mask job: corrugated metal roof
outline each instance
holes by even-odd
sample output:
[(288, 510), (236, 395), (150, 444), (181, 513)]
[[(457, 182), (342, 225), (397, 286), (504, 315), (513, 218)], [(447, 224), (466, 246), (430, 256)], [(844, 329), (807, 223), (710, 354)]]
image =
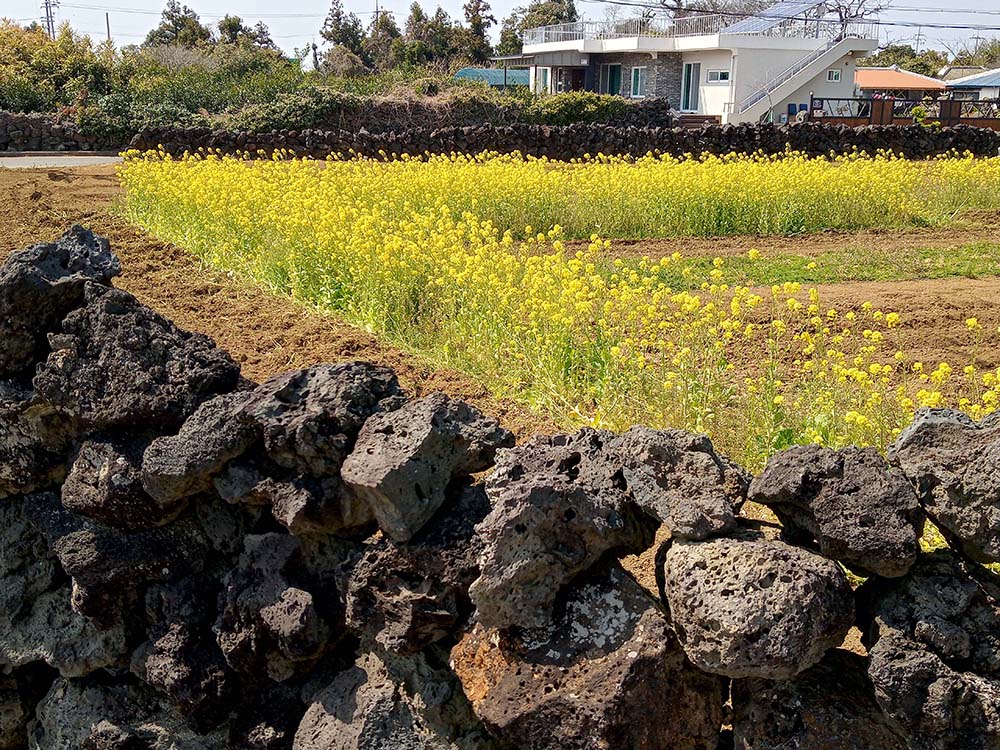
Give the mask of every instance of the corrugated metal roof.
[(892, 67), (886, 68), (858, 67), (855, 72), (855, 81), (859, 88), (866, 90), (944, 90), (946, 87), (945, 83), (937, 79)]
[(1000, 68), (952, 80), (947, 82), (948, 88), (966, 88), (973, 89), (995, 87), (1000, 87)]
[(789, 19), (806, 13), (824, 4), (815, 0), (789, 0), (785, 2), (780, 2), (768, 7), (751, 17), (741, 20), (722, 29), (719, 33), (726, 34), (736, 34), (759, 33), (774, 27)]
[[(505, 82), (505, 69), (485, 68), (468, 68), (462, 69), (455, 73), (454, 79), (462, 79), (483, 81), (494, 87), (503, 87)], [(529, 86), (529, 71), (522, 69), (506, 69), (506, 86)]]

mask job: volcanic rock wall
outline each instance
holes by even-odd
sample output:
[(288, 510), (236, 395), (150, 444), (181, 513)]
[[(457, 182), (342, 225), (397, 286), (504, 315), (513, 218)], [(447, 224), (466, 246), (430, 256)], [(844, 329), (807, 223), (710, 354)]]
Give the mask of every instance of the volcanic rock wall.
[(964, 126), (931, 129), (920, 126), (872, 126), (856, 128), (820, 123), (805, 123), (784, 126), (748, 124), (719, 126), (710, 124), (697, 129), (579, 124), (557, 127), (535, 125), (477, 126), (380, 132), (333, 130), (310, 130), (261, 133), (234, 132), (218, 130), (158, 128), (140, 132), (129, 147), (144, 150), (161, 148), (175, 156), (201, 149), (231, 153), (267, 154), (284, 149), (296, 155), (323, 159), (332, 154), (355, 154), (378, 159), (404, 155), (495, 152), (508, 153), (516, 151), (530, 155), (565, 160), (600, 154), (640, 157), (650, 153), (667, 155), (749, 153), (781, 154), (790, 148), (814, 156), (850, 153), (856, 150), (872, 154), (885, 150), (911, 158), (924, 158), (955, 151), (995, 157), (1000, 151), (1000, 132)]
[[(110, 284), (121, 268), (105, 241), (76, 226), (58, 241), (11, 254), (0, 272), (0, 750), (177, 750), (718, 750), (992, 750), (1000, 747), (1000, 578), (978, 563), (1000, 560), (1000, 418), (976, 423), (953, 411), (924, 411), (884, 458), (871, 449), (798, 447), (776, 455), (756, 479), (717, 452), (703, 435), (635, 428), (621, 435), (592, 430), (530, 439), (519, 446), (492, 418), (443, 394), (407, 399), (391, 370), (359, 362), (320, 365), (252, 384), (208, 338), (183, 331)], [(671, 534), (656, 553), (658, 593), (639, 586), (618, 560), (650, 548), (661, 525)], [(950, 540), (950, 549), (922, 553), (918, 541), (926, 514)], [(747, 499), (770, 506), (782, 525), (761, 524), (740, 516)], [(838, 648), (855, 623), (862, 629), (867, 656)], [(868, 579), (855, 591), (844, 570)]]
[(0, 111), (0, 151), (49, 151), (94, 150), (98, 147), (97, 139), (80, 133), (74, 121), (43, 114), (20, 114)]

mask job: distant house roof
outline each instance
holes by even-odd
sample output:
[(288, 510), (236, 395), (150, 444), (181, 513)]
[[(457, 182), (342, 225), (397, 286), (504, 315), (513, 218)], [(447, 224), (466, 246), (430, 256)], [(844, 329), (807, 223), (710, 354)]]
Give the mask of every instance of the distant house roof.
[(985, 67), (973, 65), (946, 65), (938, 71), (938, 77), (943, 80), (948, 81), (987, 71)]
[(965, 89), (974, 89), (996, 87), (1000, 87), (1000, 68), (998, 68), (952, 80), (947, 82), (948, 88)]
[(506, 76), (506, 86), (529, 86), (529, 70), (508, 69), (484, 68), (476, 68), (468, 67), (460, 70), (454, 75), (454, 79), (461, 79), (482, 81), (493, 87), (504, 87)]
[(896, 66), (890, 67), (857, 67), (855, 74), (855, 81), (859, 88), (865, 90), (945, 90), (946, 84), (938, 79), (908, 71), (902, 70)]

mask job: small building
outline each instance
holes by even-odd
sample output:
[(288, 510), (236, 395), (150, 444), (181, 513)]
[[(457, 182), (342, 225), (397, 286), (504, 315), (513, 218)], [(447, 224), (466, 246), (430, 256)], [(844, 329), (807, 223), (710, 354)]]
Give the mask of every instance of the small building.
[(530, 29), (523, 34), (523, 50), (517, 61), (530, 67), (530, 90), (539, 93), (585, 90), (619, 95), (630, 99), (663, 98), (681, 112), (727, 123), (772, 120), (779, 123), (808, 110), (811, 96), (853, 98), (855, 63), (878, 47), (876, 26), (870, 21), (843, 22), (829, 16), (825, 3), (808, 0), (785, 0), (754, 14), (693, 15), (679, 18), (640, 17), (618, 21), (584, 21)]
[(921, 100), (927, 97), (936, 99), (946, 92), (945, 82), (935, 78), (900, 69), (898, 65), (889, 67), (858, 67), (855, 72), (855, 83), (862, 98), (878, 97), (911, 100)]
[(947, 81), (946, 86), (953, 94), (955, 99), (978, 100), (988, 99), (993, 100), (1000, 98), (1000, 68), (998, 68)]
[(485, 83), (492, 88), (502, 89), (520, 86), (529, 87), (529, 71), (524, 68), (484, 68), (466, 67), (457, 71), (453, 77), (457, 80), (465, 80), (480, 81)]

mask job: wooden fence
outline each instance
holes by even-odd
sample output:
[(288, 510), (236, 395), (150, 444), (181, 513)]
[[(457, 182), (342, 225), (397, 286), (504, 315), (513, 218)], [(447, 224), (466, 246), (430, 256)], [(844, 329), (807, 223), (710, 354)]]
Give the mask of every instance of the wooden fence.
[(965, 125), (1000, 130), (1000, 100), (909, 100), (886, 98), (824, 98), (812, 97), (809, 111), (809, 120), (852, 126), (875, 125), (908, 125), (916, 122), (939, 123), (943, 126)]

